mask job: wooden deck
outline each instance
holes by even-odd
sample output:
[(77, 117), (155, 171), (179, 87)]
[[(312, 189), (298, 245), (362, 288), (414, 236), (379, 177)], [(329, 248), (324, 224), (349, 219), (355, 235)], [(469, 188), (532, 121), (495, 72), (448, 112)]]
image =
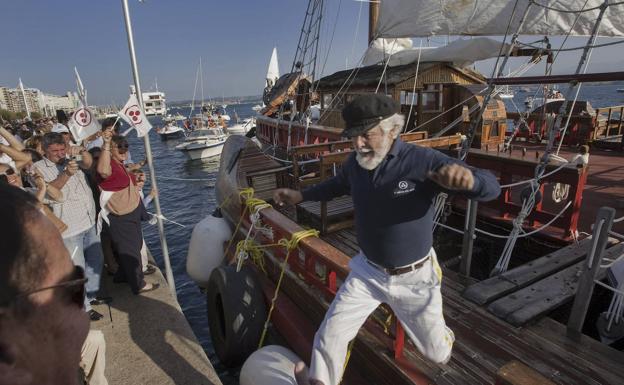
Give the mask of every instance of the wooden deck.
[[(446, 322), (456, 335), (456, 339), (453, 356), (448, 365), (435, 365), (406, 349), (404, 364), (422, 373), (438, 384), (493, 384), (497, 370), (510, 361), (517, 360), (531, 367), (556, 384), (580, 384), (593, 385), (624, 384), (624, 354), (588, 337), (584, 336), (580, 342), (575, 342), (565, 336), (565, 326), (547, 317), (523, 327), (515, 327), (493, 315), (486, 307), (480, 306), (464, 298), (462, 294), (468, 286), (475, 283), (444, 267), (444, 276), (442, 290), (444, 301), (444, 311)], [(353, 230), (343, 230), (323, 236), (324, 240), (348, 255), (353, 256), (358, 250), (357, 241)]]

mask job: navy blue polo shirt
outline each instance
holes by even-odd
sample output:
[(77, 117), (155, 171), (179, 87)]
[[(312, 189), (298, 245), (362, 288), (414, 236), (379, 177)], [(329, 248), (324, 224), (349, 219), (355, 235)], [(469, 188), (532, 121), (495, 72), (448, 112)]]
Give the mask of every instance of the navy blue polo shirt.
[[(433, 243), (433, 230), (434, 200), (438, 192), (449, 192), (427, 178), (429, 172), (438, 170), (441, 166), (452, 163), (466, 164), (436, 150), (411, 144), (396, 139), (385, 159), (371, 172), (358, 165), (354, 151), (347, 159), (334, 177), (303, 191), (303, 199), (310, 201), (327, 201), (343, 195), (351, 195), (354, 203), (356, 233), (359, 245), (368, 259), (377, 264), (389, 268), (404, 266), (419, 260), (428, 255)], [(460, 194), (470, 199), (481, 201), (493, 200), (500, 194), (500, 186), (494, 175), (489, 171), (471, 168), (474, 176), (474, 188), (469, 191), (452, 191), (453, 194)]]

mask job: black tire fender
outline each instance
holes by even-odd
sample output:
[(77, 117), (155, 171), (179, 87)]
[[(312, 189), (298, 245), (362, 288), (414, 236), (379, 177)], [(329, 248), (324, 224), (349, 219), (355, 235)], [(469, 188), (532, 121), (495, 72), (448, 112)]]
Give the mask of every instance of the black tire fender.
[(251, 268), (245, 266), (237, 273), (234, 265), (215, 268), (210, 276), (207, 287), (207, 315), (213, 346), (220, 361), (227, 367), (234, 367), (242, 364), (247, 357), (257, 349), (267, 315), (266, 305), (261, 287), (255, 278)]

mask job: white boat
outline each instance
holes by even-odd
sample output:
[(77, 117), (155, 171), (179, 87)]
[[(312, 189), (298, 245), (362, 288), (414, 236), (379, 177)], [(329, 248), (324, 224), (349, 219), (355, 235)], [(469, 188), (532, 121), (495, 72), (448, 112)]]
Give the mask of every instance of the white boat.
[(498, 95), (501, 99), (513, 99), (514, 97), (514, 93), (510, 88), (509, 86), (500, 86), (502, 87), (497, 87)]
[(176, 150), (182, 151), (189, 159), (193, 160), (210, 158), (220, 155), (227, 138), (227, 137), (220, 128), (209, 128), (211, 129), (201, 130), (207, 135), (198, 136), (188, 139), (184, 142), (176, 146)]
[(524, 104), (527, 109), (533, 109), (552, 102), (561, 100), (565, 100), (565, 98), (561, 92), (558, 89), (554, 88), (549, 90), (545, 97), (532, 97), (530, 96), (525, 99)]
[(157, 91), (153, 92), (142, 92), (145, 112), (146, 116), (161, 116), (165, 115), (167, 110), (166, 107), (165, 97), (165, 93)]
[(257, 112), (263, 109), (264, 108), (263, 105), (257, 104), (252, 107), (252, 110)]
[(166, 140), (174, 138), (177, 138), (185, 136), (185, 129), (176, 125), (173, 123), (168, 123), (163, 127), (157, 130), (157, 132), (160, 136), (162, 140)]
[(245, 135), (255, 124), (255, 120), (252, 116), (252, 118), (247, 118), (240, 121), (240, 122), (226, 128), (227, 133), (233, 135)]

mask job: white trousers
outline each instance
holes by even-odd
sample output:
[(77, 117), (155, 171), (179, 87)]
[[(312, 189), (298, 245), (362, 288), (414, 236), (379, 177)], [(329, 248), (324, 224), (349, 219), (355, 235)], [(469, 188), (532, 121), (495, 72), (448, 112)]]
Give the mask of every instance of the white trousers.
[(351, 272), (339, 290), (315, 336), (310, 367), (310, 378), (322, 381), (326, 385), (339, 385), (342, 376), (349, 342), (357, 335), (358, 331), (371, 313), (382, 303), (389, 304), (409, 337), (424, 356), (437, 363), (444, 363), (450, 358), (454, 337), (453, 332), (446, 326), (443, 316), (441, 291), (440, 293), (441, 273), (435, 252), (432, 248), (430, 258), (417, 270), (399, 275), (391, 276), (368, 263), (361, 252), (350, 261)]
[(109, 385), (105, 376), (105, 365), (106, 345), (103, 333), (99, 330), (90, 330), (82, 347), (80, 365), (84, 372), (89, 385)]

